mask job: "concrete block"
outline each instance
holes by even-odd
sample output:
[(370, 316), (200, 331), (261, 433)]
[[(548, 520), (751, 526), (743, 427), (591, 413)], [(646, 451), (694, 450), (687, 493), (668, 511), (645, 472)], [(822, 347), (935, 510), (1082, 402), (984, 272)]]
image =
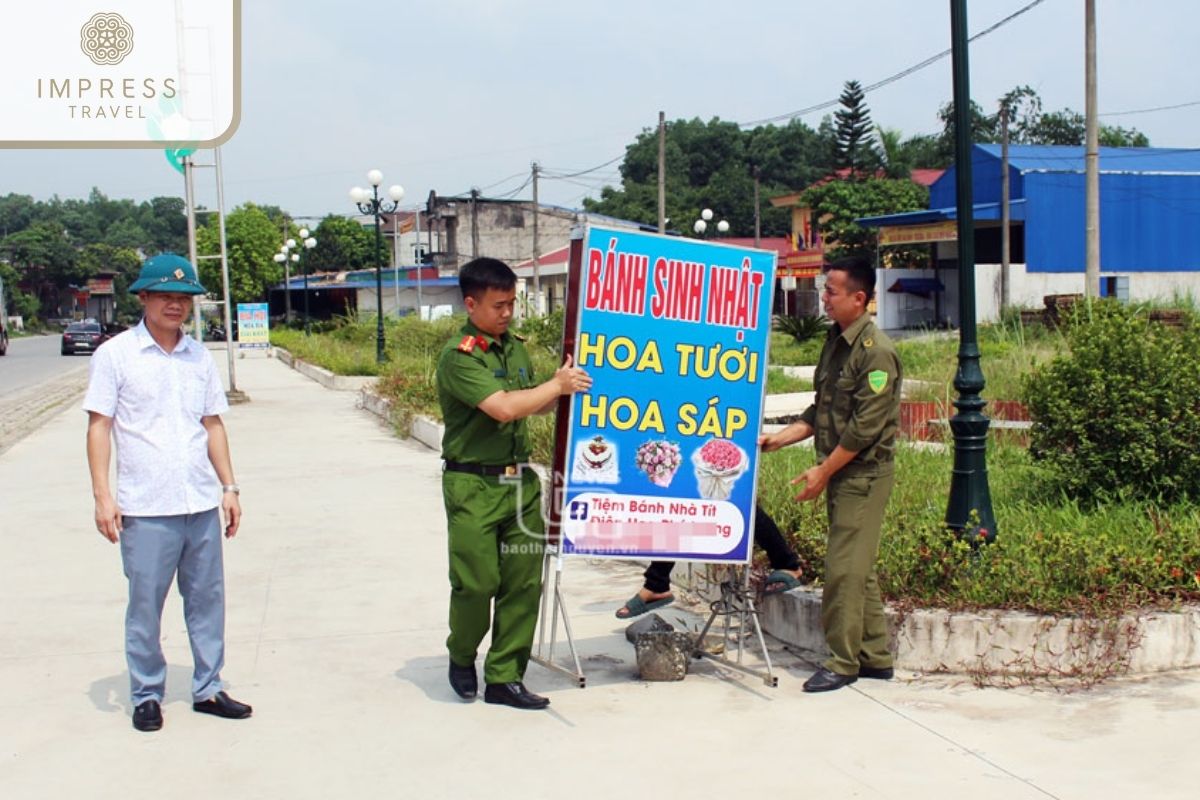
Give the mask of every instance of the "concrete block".
[(689, 633), (670, 630), (646, 632), (638, 635), (634, 643), (639, 674), (642, 680), (651, 681), (676, 681), (683, 680), (687, 673), (688, 665), (694, 645), (694, 637)]
[(674, 630), (673, 626), (664, 620), (655, 612), (642, 617), (626, 627), (625, 638), (632, 644), (636, 644), (637, 637), (643, 633), (666, 632)]

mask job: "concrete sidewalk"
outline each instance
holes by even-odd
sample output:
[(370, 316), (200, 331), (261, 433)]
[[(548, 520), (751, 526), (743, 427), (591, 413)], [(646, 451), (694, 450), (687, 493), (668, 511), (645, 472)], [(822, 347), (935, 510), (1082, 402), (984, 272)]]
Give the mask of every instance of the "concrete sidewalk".
[[(170, 667), (163, 731), (145, 735), (132, 730), (122, 640), (125, 583), (118, 550), (95, 534), (84, 450), (84, 415), (75, 405), (0, 457), (0, 798), (124, 798), (165, 794), (176, 800), (191, 798), (506, 797), (634, 798), (782, 793), (809, 798), (1194, 798), (1190, 745), (1200, 725), (1200, 674), (1191, 671), (1117, 682), (1076, 695), (1027, 690), (976, 690), (961, 679), (907, 674), (888, 684), (865, 680), (830, 695), (805, 696), (799, 687), (813, 666), (780, 648), (774, 652), (780, 687), (701, 661), (681, 683), (640, 683), (615, 609), (639, 584), (640, 567), (628, 563), (569, 561), (563, 577), (567, 603), (588, 674), (588, 689), (533, 664), (526, 682), (552, 698), (551, 710), (540, 713), (458, 702), (445, 682), (446, 554), (437, 453), (398, 439), (355, 405), (356, 394), (326, 390), (273, 359), (259, 356), (238, 361), (239, 384), (253, 399), (226, 415), (246, 515), (241, 534), (226, 546), (229, 648), (225, 675), (232, 695), (255, 705), (248, 721), (225, 721), (191, 712), (188, 691), (191, 662), (178, 598), (173, 593), (164, 616), (164, 641)], [(666, 609), (667, 620), (699, 621), (686, 610)]]

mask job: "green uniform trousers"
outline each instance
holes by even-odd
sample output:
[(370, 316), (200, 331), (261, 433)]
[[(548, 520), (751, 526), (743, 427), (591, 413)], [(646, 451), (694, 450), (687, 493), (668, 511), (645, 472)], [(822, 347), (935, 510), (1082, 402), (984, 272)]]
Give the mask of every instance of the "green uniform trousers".
[(822, 623), (831, 657), (824, 664), (825, 668), (842, 675), (857, 675), (861, 666), (883, 668), (893, 666), (893, 658), (888, 648), (888, 630), (875, 569), (880, 544), (883, 515), (894, 484), (894, 472), (879, 476), (833, 476), (827, 487), (827, 504), (829, 527), (822, 605)]
[(449, 471), (443, 472), (443, 493), (448, 522), (449, 574), (451, 589), (447, 646), (451, 660), (461, 666), (474, 665), (478, 646), (491, 628), (491, 645), (484, 664), (484, 679), (487, 684), (521, 681), (530, 656), (539, 609), (544, 541), (540, 478), (531, 469), (525, 469), (519, 481)]

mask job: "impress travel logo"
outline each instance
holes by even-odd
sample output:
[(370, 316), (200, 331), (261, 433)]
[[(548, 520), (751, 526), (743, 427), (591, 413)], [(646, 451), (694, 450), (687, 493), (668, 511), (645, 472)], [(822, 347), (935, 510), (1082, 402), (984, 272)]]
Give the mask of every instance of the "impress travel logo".
[(117, 65), (133, 50), (133, 28), (117, 13), (97, 13), (82, 26), (81, 33), (81, 49), (97, 65)]
[(95, 0), (58, 0), (40, 5), (6, 4), (0, 10), (0, 26), (10, 31), (21, 30), (0, 53), (0, 101), (7, 112), (0, 116), (0, 147), (125, 148), (213, 147), (232, 137), (240, 117), (240, 0), (118, 0), (100, 8)]

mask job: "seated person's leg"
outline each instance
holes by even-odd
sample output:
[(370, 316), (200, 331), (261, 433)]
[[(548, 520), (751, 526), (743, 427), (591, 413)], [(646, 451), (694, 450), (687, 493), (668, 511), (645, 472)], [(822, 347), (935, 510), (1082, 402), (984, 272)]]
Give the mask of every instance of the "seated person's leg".
[(764, 589), (764, 594), (772, 594), (787, 591), (799, 585), (802, 574), (800, 559), (791, 547), (773, 519), (762, 509), (761, 505), (756, 505), (755, 528), (755, 543), (766, 552), (772, 571), (768, 576)]
[(620, 620), (638, 616), (650, 610), (670, 604), (674, 599), (670, 589), (670, 577), (675, 562), (667, 561), (653, 561), (644, 573), (644, 586), (639, 592), (628, 600), (615, 614)]

